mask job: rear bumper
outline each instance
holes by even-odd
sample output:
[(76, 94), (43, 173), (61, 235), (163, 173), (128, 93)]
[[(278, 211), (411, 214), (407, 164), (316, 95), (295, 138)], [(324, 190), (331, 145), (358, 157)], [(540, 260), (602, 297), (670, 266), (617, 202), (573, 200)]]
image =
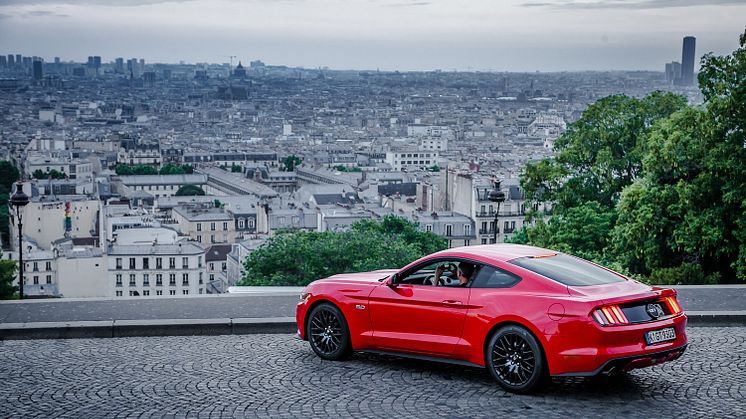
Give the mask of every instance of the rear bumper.
[(601, 374), (609, 375), (618, 372), (628, 371), (634, 369), (647, 367), (678, 359), (685, 351), (687, 346), (686, 344), (680, 347), (659, 352), (613, 359), (607, 361), (600, 367), (594, 371), (586, 372), (575, 372), (559, 374), (556, 376), (595, 376)]

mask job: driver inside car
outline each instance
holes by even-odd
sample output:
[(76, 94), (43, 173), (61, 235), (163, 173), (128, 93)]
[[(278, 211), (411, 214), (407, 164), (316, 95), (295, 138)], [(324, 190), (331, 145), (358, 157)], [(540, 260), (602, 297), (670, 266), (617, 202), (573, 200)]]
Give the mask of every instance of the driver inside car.
[[(459, 283), (458, 286), (463, 287), (468, 286), (469, 281), (475, 269), (475, 265), (465, 262), (460, 262), (456, 271), (456, 275)], [(435, 277), (433, 283), (434, 286), (439, 286), (440, 278), (443, 272), (447, 269), (446, 264), (437, 266), (435, 273)]]

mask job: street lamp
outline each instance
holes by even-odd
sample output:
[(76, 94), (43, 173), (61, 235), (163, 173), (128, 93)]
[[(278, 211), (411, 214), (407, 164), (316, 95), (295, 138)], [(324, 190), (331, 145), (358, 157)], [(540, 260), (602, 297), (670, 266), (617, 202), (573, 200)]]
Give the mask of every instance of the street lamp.
[(505, 193), (500, 190), (501, 184), (500, 180), (495, 180), (495, 185), (494, 189), (490, 191), (487, 197), (489, 201), (497, 203), (497, 209), (495, 213), (494, 224), (495, 228), (493, 234), (493, 243), (497, 243), (498, 221), (498, 216), (501, 203), (505, 201), (506, 197)]
[(22, 229), (22, 215), (21, 211), (29, 202), (29, 197), (23, 191), (23, 185), (19, 180), (16, 184), (16, 191), (11, 197), (9, 201), (12, 206), (15, 207), (16, 214), (18, 221), (19, 260), (19, 295), (20, 299), (23, 299), (23, 289), (24, 285), (23, 282), (24, 266), (22, 252), (23, 254)]

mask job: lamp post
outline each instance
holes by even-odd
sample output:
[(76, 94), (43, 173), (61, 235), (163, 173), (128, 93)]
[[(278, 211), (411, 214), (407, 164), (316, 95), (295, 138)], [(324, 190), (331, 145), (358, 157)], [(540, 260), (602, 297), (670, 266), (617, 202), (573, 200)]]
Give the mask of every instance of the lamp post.
[(505, 201), (506, 197), (505, 193), (501, 191), (501, 183), (499, 180), (495, 180), (495, 184), (494, 189), (490, 191), (487, 197), (489, 201), (497, 203), (497, 209), (495, 213), (493, 239), (493, 243), (497, 243), (498, 221), (498, 216), (501, 203)]
[(29, 197), (23, 191), (23, 185), (19, 180), (16, 184), (16, 191), (11, 197), (9, 201), (12, 206), (15, 207), (16, 214), (18, 221), (19, 267), (19, 295), (20, 299), (23, 299), (23, 289), (24, 285), (23, 280), (24, 270), (23, 255), (23, 245), (22, 238), (23, 234), (22, 225), (22, 215), (21, 211), (29, 202)]

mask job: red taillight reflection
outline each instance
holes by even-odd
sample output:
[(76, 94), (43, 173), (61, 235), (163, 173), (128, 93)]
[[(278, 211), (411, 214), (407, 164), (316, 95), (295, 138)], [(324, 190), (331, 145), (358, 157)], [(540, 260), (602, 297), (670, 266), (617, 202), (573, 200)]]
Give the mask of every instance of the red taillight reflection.
[(616, 305), (612, 305), (606, 306), (594, 310), (593, 315), (595, 319), (599, 324), (604, 325), (614, 325), (629, 324), (628, 320), (621, 309)]

